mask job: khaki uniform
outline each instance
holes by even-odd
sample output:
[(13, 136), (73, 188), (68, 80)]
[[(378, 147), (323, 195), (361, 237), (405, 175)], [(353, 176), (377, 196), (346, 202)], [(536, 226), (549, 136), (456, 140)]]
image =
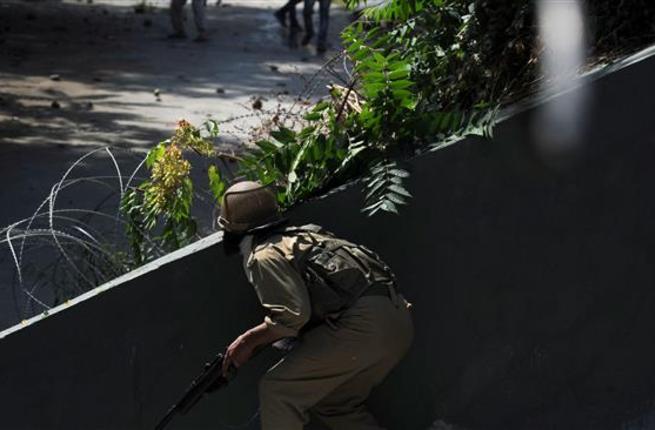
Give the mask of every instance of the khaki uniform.
[(413, 335), (413, 326), (405, 300), (384, 288), (366, 292), (344, 311), (324, 322), (312, 320), (311, 293), (298, 265), (312, 248), (308, 241), (300, 240), (298, 235), (276, 234), (253, 246), (251, 252), (244, 253), (244, 269), (267, 313), (265, 323), (283, 337), (298, 337), (298, 344), (262, 378), (260, 385), (261, 422), (263, 430), (302, 430), (311, 414), (332, 429), (345, 430), (382, 429), (363, 405), (373, 387), (379, 384), (404, 355), (410, 346)]

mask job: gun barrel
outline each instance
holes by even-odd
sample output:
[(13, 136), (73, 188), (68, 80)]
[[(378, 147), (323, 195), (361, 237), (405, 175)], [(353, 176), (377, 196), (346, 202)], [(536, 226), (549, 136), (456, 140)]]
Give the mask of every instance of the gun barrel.
[(178, 405), (173, 405), (169, 410), (166, 415), (162, 418), (155, 428), (155, 430), (163, 430), (168, 424), (172, 419), (176, 412), (176, 406)]
[(194, 379), (179, 401), (170, 408), (167, 413), (157, 425), (154, 430), (163, 430), (177, 413), (184, 415), (201, 399), (206, 392), (212, 392), (228, 384), (228, 379), (225, 378), (222, 373), (223, 354), (218, 354), (204, 369), (200, 376)]

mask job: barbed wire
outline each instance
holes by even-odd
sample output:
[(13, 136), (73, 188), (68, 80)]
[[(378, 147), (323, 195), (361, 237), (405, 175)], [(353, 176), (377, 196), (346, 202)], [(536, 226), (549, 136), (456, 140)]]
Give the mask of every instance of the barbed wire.
[[(119, 230), (115, 226), (127, 224), (117, 207), (114, 214), (101, 210), (112, 197), (119, 201), (134, 180), (143, 179), (138, 173), (143, 166), (145, 159), (140, 153), (141, 159), (132, 172), (124, 174), (114, 153), (116, 148), (100, 147), (83, 155), (73, 162), (61, 177), (51, 188), (47, 196), (38, 206), (31, 216), (22, 219), (0, 229), (0, 244), (8, 250), (14, 271), (14, 290), (19, 292), (18, 296), (14, 294), (18, 314), (25, 318), (39, 311), (48, 311), (53, 306), (47, 302), (60, 295), (64, 299), (73, 298), (70, 293), (57, 293), (64, 288), (75, 290), (75, 296), (119, 275), (130, 269), (117, 259), (120, 248), (121, 237), (112, 240), (96, 226), (92, 224), (92, 219), (103, 219), (114, 227), (114, 234)], [(106, 188), (107, 194), (94, 209), (58, 208), (58, 196), (63, 192), (81, 184), (90, 184)], [(109, 157), (108, 161), (116, 174), (72, 177), (73, 172), (85, 165), (85, 160), (104, 152)], [(166, 253), (143, 231), (146, 242), (158, 256)], [(47, 283), (50, 288), (43, 299), (37, 295), (37, 290)], [(121, 149), (130, 156), (135, 155), (136, 151)], [(26, 298), (25, 303), (19, 303), (19, 295)], [(34, 261), (28, 259), (27, 254), (35, 254)], [(63, 264), (67, 269), (56, 271)], [(32, 273), (26, 273), (27, 268), (33, 268)], [(48, 258), (48, 252), (55, 254)], [(37, 310), (31, 305), (38, 305)]]

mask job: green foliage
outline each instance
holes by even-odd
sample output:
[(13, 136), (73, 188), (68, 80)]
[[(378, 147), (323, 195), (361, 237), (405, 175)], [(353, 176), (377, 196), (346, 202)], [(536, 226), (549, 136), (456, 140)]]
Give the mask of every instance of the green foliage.
[[(480, 68), (478, 45), (474, 38), (479, 32), (474, 15), (474, 3), (450, 0), (391, 0), (365, 12), (373, 22), (354, 24), (341, 32), (346, 54), (354, 66), (353, 80), (345, 87), (333, 85), (330, 99), (322, 100), (305, 113), (302, 126), (295, 130), (281, 126), (271, 132), (269, 137), (261, 140), (239, 160), (238, 175), (267, 184), (277, 184), (279, 204), (287, 208), (355, 178), (365, 177), (365, 212), (370, 215), (383, 211), (397, 213), (399, 206), (407, 203), (411, 196), (402, 183), (408, 173), (399, 169), (395, 160), (405, 158), (424, 150), (434, 150), (469, 134), (490, 135), (503, 87), (502, 81), (497, 91), (493, 72)], [(179, 127), (169, 145), (182, 140), (199, 153), (208, 153), (198, 130), (192, 127)], [(209, 167), (209, 185), (216, 202), (220, 202), (226, 186), (217, 168)], [(148, 166), (152, 168), (165, 149), (161, 144), (151, 152)], [(148, 210), (136, 211), (143, 218), (144, 227), (152, 227)], [(206, 130), (215, 135), (218, 131), (216, 124), (209, 123)], [(383, 28), (383, 21), (392, 22), (392, 28)]]
[[(434, 4), (439, 5), (443, 3), (443, 0), (386, 0), (376, 5), (369, 7), (364, 10), (364, 15), (369, 18), (379, 22), (384, 20), (391, 21), (402, 21), (408, 19), (425, 8), (426, 5)], [(368, 2), (357, 0), (346, 0), (346, 5), (350, 8), (354, 8), (358, 6), (362, 3), (366, 4)]]
[[(240, 163), (240, 174), (263, 183), (279, 185), (278, 199), (282, 207), (287, 208), (356, 177), (365, 177), (365, 213), (372, 215), (380, 211), (397, 213), (399, 206), (407, 204), (411, 196), (402, 183), (408, 173), (398, 168), (396, 160), (411, 156), (423, 150), (434, 150), (469, 134), (490, 135), (499, 100), (493, 91), (478, 91), (476, 98), (464, 78), (458, 77), (471, 60), (466, 35), (471, 24), (471, 12), (469, 6), (462, 8), (456, 2), (443, 0), (417, 1), (392, 0), (366, 13), (368, 17), (378, 21), (371, 27), (358, 22), (341, 32), (345, 51), (354, 66), (354, 77), (347, 87), (332, 86), (331, 99), (321, 101), (304, 115), (305, 124), (297, 131), (282, 127), (271, 132), (269, 138), (256, 142), (256, 149), (248, 152)], [(386, 31), (381, 28), (380, 20), (403, 21)], [(486, 76), (484, 85), (490, 86)]]
[(308, 124), (297, 133), (283, 126), (270, 133), (272, 139), (255, 142), (258, 148), (246, 154), (240, 164), (240, 173), (253, 180), (257, 180), (265, 184), (276, 183), (281, 190), (278, 194), (279, 203), (284, 208), (288, 208), (326, 188), (349, 168), (353, 158), (352, 153), (357, 151), (350, 142), (347, 135), (343, 133), (339, 126), (334, 105), (326, 102), (321, 102), (305, 115)]
[[(304, 114), (304, 122), (295, 130), (281, 125), (239, 158), (238, 175), (277, 186), (279, 204), (287, 208), (356, 178), (363, 178), (365, 197), (364, 212), (371, 216), (382, 211), (395, 213), (412, 198), (404, 183), (409, 173), (399, 167), (403, 160), (420, 152), (438, 150), (469, 135), (491, 137), (496, 114), (501, 106), (524, 97), (538, 77), (539, 43), (535, 29), (535, 2), (516, 2), (508, 0), (388, 0), (364, 11), (362, 21), (355, 23), (341, 32), (345, 53), (354, 70), (347, 86), (332, 85), (329, 99), (321, 100)], [(203, 155), (213, 156), (211, 146), (196, 128), (185, 122), (179, 126), (172, 138), (152, 149), (145, 163), (152, 172), (152, 179), (125, 194), (124, 212), (130, 221), (128, 232), (135, 245), (135, 255), (147, 254), (143, 233), (163, 222), (162, 244), (168, 246), (184, 243), (193, 232), (188, 212), (192, 187), (186, 176), (184, 163), (173, 156), (171, 148), (190, 148)], [(597, 0), (588, 3), (597, 31), (593, 47), (609, 50), (624, 39), (652, 40), (654, 11), (641, 0), (632, 9), (644, 9), (643, 18), (631, 18), (637, 31), (626, 27), (614, 16), (623, 10), (610, 0)], [(213, 166), (208, 171), (209, 187), (217, 203), (221, 201), (226, 185), (217, 168)], [(204, 131), (212, 138), (218, 134), (217, 123), (207, 122)], [(360, 0), (346, 0), (349, 7), (359, 6)]]
[(466, 84), (454, 82), (465, 63), (465, 49), (458, 42), (470, 21), (470, 16), (454, 9), (445, 1), (416, 2), (401, 8), (402, 1), (391, 1), (377, 7), (374, 14), (368, 14), (376, 19), (406, 19), (385, 32), (375, 25), (370, 31), (361, 24), (353, 25), (341, 34), (361, 83), (359, 88), (366, 101), (355, 123), (359, 124), (366, 148), (373, 150), (368, 163), (364, 212), (371, 215), (381, 210), (396, 213), (399, 205), (406, 204), (409, 194), (389, 192), (382, 184), (391, 184), (393, 189), (402, 186), (402, 176), (388, 175), (389, 159), (409, 156), (426, 149), (436, 149), (470, 134), (489, 136), (500, 100), (493, 93), (480, 91), (476, 98), (464, 98), (457, 88), (467, 89)]
[(209, 187), (214, 197), (216, 204), (220, 205), (226, 188), (226, 184), (221, 176), (220, 171), (215, 165), (211, 165), (208, 169)]
[[(145, 159), (146, 168), (150, 171), (150, 178), (142, 182), (137, 186), (126, 190), (121, 201), (120, 209), (126, 220), (126, 230), (132, 253), (132, 264), (136, 266), (140, 265), (157, 255), (159, 250), (172, 251), (191, 242), (196, 238), (197, 224), (191, 213), (193, 201), (193, 184), (189, 176), (191, 165), (183, 156), (183, 150), (190, 149), (204, 156), (211, 156), (214, 152), (212, 144), (208, 139), (217, 135), (218, 127), (215, 122), (209, 121), (203, 125), (208, 135), (204, 137), (199, 129), (182, 120), (178, 124), (173, 136), (159, 144), (149, 151)], [(216, 168), (212, 166), (209, 170), (209, 181), (211, 190), (219, 200), (225, 186)]]
[(403, 179), (409, 177), (409, 172), (399, 168), (396, 161), (383, 160), (374, 164), (371, 168), (369, 174), (364, 179), (364, 183), (367, 189), (365, 197), (365, 207), (361, 210), (370, 216), (380, 211), (384, 211), (398, 214), (398, 205), (406, 205), (412, 196), (403, 185)]

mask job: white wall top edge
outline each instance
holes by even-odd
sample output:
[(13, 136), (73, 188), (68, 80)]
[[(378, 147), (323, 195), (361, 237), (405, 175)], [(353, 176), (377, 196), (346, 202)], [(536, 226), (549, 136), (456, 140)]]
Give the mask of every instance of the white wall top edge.
[(140, 276), (153, 271), (163, 266), (183, 258), (198, 251), (208, 248), (222, 241), (223, 236), (223, 232), (219, 231), (201, 239), (193, 243), (159, 258), (118, 277), (61, 304), (53, 308), (35, 316), (25, 320), (0, 332), (0, 340), (12, 334), (82, 302), (86, 301), (99, 294), (119, 286), (127, 281), (134, 279)]
[(655, 56), (655, 44), (626, 57), (614, 63), (600, 65), (579, 75), (575, 83), (565, 90), (558, 93), (544, 95), (538, 93), (534, 96), (523, 101), (518, 102), (502, 109), (497, 118), (497, 123), (502, 122), (516, 115), (563, 95), (573, 91), (583, 85), (586, 85), (607, 75), (621, 70), (651, 57)]

